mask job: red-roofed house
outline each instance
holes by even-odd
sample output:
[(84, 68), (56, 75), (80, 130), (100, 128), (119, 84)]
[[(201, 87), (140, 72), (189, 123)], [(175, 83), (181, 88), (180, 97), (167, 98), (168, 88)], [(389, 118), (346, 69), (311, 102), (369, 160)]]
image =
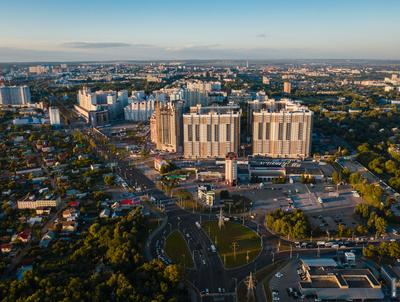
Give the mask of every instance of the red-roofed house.
[(12, 248), (12, 244), (8, 243), (0, 245), (0, 249), (2, 253), (7, 253), (11, 252)]
[(26, 243), (27, 242), (31, 239), (31, 231), (28, 229), (27, 229), (23, 231), (19, 233), (18, 232), (16, 239), (21, 241), (22, 242)]
[(79, 207), (79, 204), (81, 204), (77, 201), (72, 201), (68, 203), (68, 206), (71, 207)]

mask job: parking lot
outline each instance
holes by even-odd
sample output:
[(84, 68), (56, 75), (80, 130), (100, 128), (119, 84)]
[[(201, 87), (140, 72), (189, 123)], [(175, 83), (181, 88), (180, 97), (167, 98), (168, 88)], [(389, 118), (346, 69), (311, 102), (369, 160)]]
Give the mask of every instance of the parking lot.
[(300, 281), (300, 277), (296, 272), (298, 268), (299, 264), (298, 260), (291, 261), (285, 266), (274, 273), (269, 283), (269, 286), (272, 293), (273, 301), (297, 301), (302, 296), (298, 290), (298, 282)]

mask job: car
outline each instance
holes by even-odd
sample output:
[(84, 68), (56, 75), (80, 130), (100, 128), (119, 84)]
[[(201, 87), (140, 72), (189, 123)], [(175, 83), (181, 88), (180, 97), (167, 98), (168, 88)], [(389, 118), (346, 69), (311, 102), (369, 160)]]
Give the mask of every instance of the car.
[(209, 293), (209, 289), (207, 288), (205, 288), (205, 294), (208, 295)]
[(284, 276), (283, 275), (281, 272), (277, 272), (275, 275), (276, 278), (280, 278)]
[(221, 288), (218, 288), (218, 292), (221, 293), (222, 292)]

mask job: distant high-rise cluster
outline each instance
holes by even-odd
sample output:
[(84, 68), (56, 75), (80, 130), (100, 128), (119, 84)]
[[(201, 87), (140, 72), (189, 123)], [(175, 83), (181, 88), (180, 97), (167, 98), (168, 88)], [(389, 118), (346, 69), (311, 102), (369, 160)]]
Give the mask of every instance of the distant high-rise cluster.
[(28, 86), (1, 86), (0, 89), (0, 105), (26, 105), (31, 103), (31, 97), (30, 90)]
[(306, 107), (288, 100), (276, 101), (272, 100), (266, 104), (265, 109), (253, 112), (253, 155), (263, 155), (271, 157), (302, 158), (310, 156), (311, 146), (311, 139), (313, 112)]
[(75, 109), (89, 122), (93, 125), (96, 126), (108, 124), (110, 120), (114, 120), (118, 118), (122, 118), (123, 114), (123, 109), (128, 103), (128, 92), (124, 90), (116, 92), (114, 91), (100, 91), (92, 92), (88, 87), (83, 87), (78, 93), (78, 105), (75, 106)]

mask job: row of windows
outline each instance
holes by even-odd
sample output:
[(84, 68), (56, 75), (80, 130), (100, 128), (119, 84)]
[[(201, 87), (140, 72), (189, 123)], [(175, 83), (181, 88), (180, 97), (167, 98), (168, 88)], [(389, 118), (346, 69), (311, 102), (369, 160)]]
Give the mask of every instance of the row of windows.
[[(187, 129), (188, 131), (188, 141), (200, 141), (200, 125), (193, 125), (189, 124)], [(220, 125), (214, 125), (214, 141), (219, 141), (220, 137)], [(226, 137), (226, 141), (231, 141), (231, 124), (227, 124), (225, 125)], [(207, 141), (212, 141), (212, 125), (207, 125)], [(195, 127), (194, 132), (195, 135), (193, 137), (193, 126)]]
[[(263, 127), (265, 124), (265, 139), (270, 139), (271, 125), (271, 123), (259, 123), (258, 126), (258, 139), (261, 140), (263, 139), (263, 131), (264, 131)], [(290, 140), (291, 139), (292, 129), (292, 124), (288, 123), (286, 125), (286, 140)], [(278, 126), (278, 140), (283, 140), (283, 137), (284, 123), (279, 123)], [(298, 140), (301, 140), (303, 137), (304, 125), (303, 123), (299, 123), (298, 132)]]

